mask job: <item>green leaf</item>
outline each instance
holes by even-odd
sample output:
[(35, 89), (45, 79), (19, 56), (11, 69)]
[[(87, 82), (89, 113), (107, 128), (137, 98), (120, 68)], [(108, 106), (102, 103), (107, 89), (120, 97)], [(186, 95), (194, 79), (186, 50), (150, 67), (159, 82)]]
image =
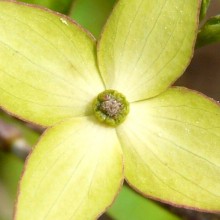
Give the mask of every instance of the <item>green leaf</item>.
[(197, 42), (196, 47), (198, 48), (209, 44), (216, 43), (220, 41), (220, 15), (217, 15), (217, 16), (210, 18), (203, 26), (199, 31), (198, 34)]
[(104, 0), (106, 1), (100, 0), (75, 0), (72, 8), (69, 15), (83, 26), (92, 33), (95, 37), (99, 37), (99, 36), (104, 25), (111, 11), (116, 0)]
[(121, 148), (114, 129), (102, 126), (93, 121), (93, 118), (84, 118), (72, 119), (67, 122), (63, 122), (48, 130), (37, 145), (28, 160), (23, 177), (21, 181), (16, 213), (16, 220), (20, 220), (29, 219), (34, 220), (45, 219), (50, 220), (59, 219), (65, 220), (74, 219), (81, 220), (97, 218), (112, 202), (118, 191), (122, 183), (123, 177), (123, 165)]
[(130, 185), (147, 196), (164, 201), (164, 202), (177, 205), (183, 207), (209, 211), (220, 211), (220, 125), (220, 106), (216, 103), (195, 92), (182, 88), (172, 88), (157, 97), (144, 101), (133, 103), (131, 106), (131, 111), (127, 119), (117, 130), (122, 145), (125, 158), (125, 176)]
[(104, 90), (96, 65), (95, 48), (96, 44), (95, 41), (70, 19), (66, 17), (41, 9), (13, 2), (0, 1), (0, 29), (1, 33), (0, 38), (0, 91), (1, 93), (0, 106), (21, 118), (44, 126), (50, 126), (66, 118), (91, 114), (92, 109), (87, 107), (88, 105), (100, 91)]
[(122, 189), (113, 205), (108, 212), (108, 213), (113, 219), (124, 220), (144, 220), (148, 219), (155, 220), (176, 220), (180, 219), (176, 216), (170, 213), (163, 208), (156, 204), (144, 198), (125, 186)]
[(106, 84), (107, 88), (113, 88), (123, 93), (130, 102), (156, 96), (168, 88), (184, 71), (192, 56), (194, 43), (197, 31), (199, 0), (187, 0), (183, 1), (171, 0), (156, 0), (152, 1), (138, 0), (120, 0), (116, 6), (104, 30), (98, 49), (98, 56), (99, 66), (104, 80)]
[(202, 0), (202, 2), (200, 12), (200, 21), (202, 21), (206, 15), (208, 9), (210, 4), (211, 0)]
[(58, 0), (60, 1), (56, 0), (21, 0), (22, 2), (34, 4), (40, 5), (53, 10), (56, 11), (60, 12), (64, 14), (67, 14), (68, 13), (71, 6), (71, 4), (73, 0)]

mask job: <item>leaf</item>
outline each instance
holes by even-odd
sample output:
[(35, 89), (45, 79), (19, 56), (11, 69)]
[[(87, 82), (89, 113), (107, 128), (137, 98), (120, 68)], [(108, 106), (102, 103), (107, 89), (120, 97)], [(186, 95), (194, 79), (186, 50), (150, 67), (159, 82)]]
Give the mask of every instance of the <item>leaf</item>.
[(130, 220), (128, 219), (137, 220), (144, 220), (148, 219), (157, 220), (176, 220), (180, 219), (176, 216), (170, 213), (158, 205), (144, 198), (125, 186), (124, 186), (121, 191), (113, 205), (108, 212), (108, 213), (113, 219), (124, 220)]
[(172, 88), (159, 96), (149, 100), (133, 103), (131, 106), (131, 111), (127, 119), (117, 130), (123, 149), (125, 157), (125, 176), (130, 185), (147, 196), (178, 206), (202, 210), (209, 212), (220, 211), (220, 117), (220, 106), (195, 92), (182, 88)]
[(20, 0), (23, 2), (34, 4), (40, 5), (45, 7), (48, 8), (52, 9), (52, 10), (60, 12), (64, 14), (67, 14), (68, 13), (71, 6), (71, 4), (73, 0), (58, 0), (60, 1), (54, 0)]
[(116, 6), (106, 26), (101, 39), (99, 43), (98, 54), (99, 67), (107, 88), (113, 88), (123, 93), (131, 102), (148, 98), (158, 95), (165, 90), (183, 73), (191, 58), (193, 51), (193, 47), (196, 35), (198, 10), (200, 1), (196, 0), (187, 0), (183, 1), (169, 0), (157, 0), (153, 1), (137, 0), (120, 0)]
[(91, 113), (91, 108), (87, 107), (97, 94), (104, 90), (96, 65), (95, 44), (94, 40), (70, 19), (66, 17), (41, 9), (14, 2), (0, 1), (0, 29), (1, 33), (0, 38), (0, 91), (1, 93), (0, 106), (10, 112), (25, 120), (30, 121), (45, 126), (50, 126), (66, 118), (77, 116), (87, 115)]
[(101, 31), (111, 11), (116, 0), (105, 0), (107, 1), (99, 0), (92, 0), (94, 1), (88, 0), (75, 0), (72, 8), (69, 15), (88, 30), (96, 37), (99, 37)]
[(210, 4), (211, 0), (202, 0), (202, 2), (200, 12), (200, 21), (202, 21), (206, 15), (208, 9)]
[(217, 16), (210, 18), (203, 26), (199, 31), (198, 34), (197, 42), (196, 46), (197, 48), (208, 45), (209, 44), (216, 43), (220, 41), (220, 15), (217, 15)]
[(102, 126), (93, 121), (93, 118), (86, 117), (70, 120), (57, 125), (46, 132), (31, 155), (26, 165), (24, 175), (21, 181), (16, 213), (16, 220), (20, 220), (29, 219), (34, 220), (45, 219), (49, 220), (60, 219), (64, 220), (75, 219), (79, 220), (94, 219), (102, 213), (111, 204), (119, 189), (122, 183), (123, 175), (122, 152), (114, 129)]

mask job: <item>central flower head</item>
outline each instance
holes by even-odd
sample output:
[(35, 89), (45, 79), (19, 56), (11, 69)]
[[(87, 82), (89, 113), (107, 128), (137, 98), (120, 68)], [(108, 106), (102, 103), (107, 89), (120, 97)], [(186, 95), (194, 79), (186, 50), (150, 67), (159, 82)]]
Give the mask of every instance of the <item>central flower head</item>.
[(94, 113), (98, 120), (107, 124), (111, 126), (116, 126), (120, 124), (124, 121), (126, 117), (129, 112), (129, 104), (126, 99), (125, 96), (118, 92), (114, 90), (105, 90), (104, 92), (100, 93), (94, 101), (93, 106)]

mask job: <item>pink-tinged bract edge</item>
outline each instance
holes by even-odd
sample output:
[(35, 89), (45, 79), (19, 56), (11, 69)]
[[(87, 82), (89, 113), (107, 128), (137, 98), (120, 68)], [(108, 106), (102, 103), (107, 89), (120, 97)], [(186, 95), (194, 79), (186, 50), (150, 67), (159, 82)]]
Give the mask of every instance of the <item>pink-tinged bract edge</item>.
[[(64, 123), (67, 120), (63, 120), (59, 122), (52, 126), (47, 128), (40, 137), (36, 144), (32, 147), (31, 151), (27, 157), (25, 161), (21, 175), (19, 180), (17, 194), (16, 199), (14, 204), (13, 215), (13, 220), (16, 220), (17, 216), (17, 208), (19, 196), (21, 192), (21, 185), (22, 179), (25, 173), (30, 158), (35, 149), (35, 148), (47, 134), (50, 130), (51, 129), (57, 125)], [(115, 201), (123, 186), (125, 178), (124, 177), (124, 162), (123, 151), (122, 153), (121, 159), (122, 161), (122, 170), (121, 181), (118, 190), (112, 200), (110, 204), (103, 210), (97, 215), (96, 219), (97, 219), (107, 211), (112, 205)], [(118, 139), (119, 143), (121, 142)], [(88, 116), (83, 116), (86, 117)], [(117, 137), (117, 132), (116, 135)]]
[[(156, 97), (167, 90), (167, 89), (175, 83), (177, 79), (179, 79), (184, 73), (191, 62), (192, 58), (193, 58), (196, 45), (196, 42), (198, 33), (199, 23), (200, 23), (199, 18), (201, 6), (202, 0), (197, 0), (198, 2), (197, 16), (195, 28), (195, 36), (193, 41), (193, 45), (191, 49), (191, 55), (188, 62), (185, 67), (181, 74), (169, 84), (167, 88), (166, 88), (160, 93), (154, 96), (149, 98), (149, 99), (155, 97)], [(119, 5), (119, 1), (116, 1), (116, 2), (110, 15), (101, 32), (99, 39), (97, 41), (97, 54), (100, 50), (100, 46), (102, 38), (105, 32), (105, 30), (109, 23), (111, 15), (116, 10), (117, 6), (118, 3)], [(147, 99), (142, 99), (140, 100), (136, 100), (130, 103), (132, 103), (142, 101)], [(99, 66), (99, 59), (97, 55), (98, 68)], [(101, 73), (100, 69), (99, 67), (99, 70)], [(104, 80), (103, 81), (104, 83)]]
[[(35, 8), (37, 10), (41, 10), (47, 12), (47, 13), (52, 14), (58, 17), (63, 18), (67, 20), (73, 25), (77, 27), (77, 28), (81, 30), (94, 42), (96, 42), (96, 38), (87, 30), (84, 28), (74, 20), (68, 16), (54, 11), (39, 5), (30, 4), (22, 2), (20, 2), (13, 0), (0, 0), (0, 2), (4, 2), (8, 3), (15, 4), (31, 8)], [(22, 121), (24, 121), (31, 124), (39, 126), (43, 128), (47, 128), (52, 126), (50, 126), (42, 125), (42, 124), (26, 119), (25, 118), (14, 113), (10, 111), (7, 108), (3, 107), (0, 103), (0, 109), (1, 109), (9, 115), (13, 116), (13, 117), (17, 118)]]
[[(190, 206), (183, 204), (179, 204), (166, 200), (160, 199), (159, 197), (155, 197), (149, 194), (144, 193), (136, 187), (131, 183), (129, 181), (125, 176), (125, 180), (128, 185), (135, 191), (144, 197), (147, 198), (163, 203), (179, 208), (181, 208), (196, 211), (205, 213), (220, 214), (220, 210), (202, 209)], [(220, 109), (220, 103), (212, 98), (209, 97), (201, 92), (195, 90), (180, 86), (172, 86), (169, 88), (177, 89), (182, 92), (189, 93), (193, 93), (200, 96), (200, 97), (204, 98), (213, 104)], [(150, 98), (153, 99), (154, 97)], [(142, 101), (144, 101), (143, 99)]]

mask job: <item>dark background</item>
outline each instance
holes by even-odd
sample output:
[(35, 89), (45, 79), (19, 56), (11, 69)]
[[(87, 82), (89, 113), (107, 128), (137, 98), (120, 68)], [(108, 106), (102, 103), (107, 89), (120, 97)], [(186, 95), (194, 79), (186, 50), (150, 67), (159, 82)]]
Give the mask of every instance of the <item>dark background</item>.
[[(184, 86), (191, 89), (194, 89), (203, 93), (220, 102), (220, 43), (216, 44), (212, 44), (196, 50), (194, 56), (190, 65), (187, 70), (183, 75), (176, 83), (175, 85), (179, 85)], [(208, 17), (218, 14), (220, 14), (220, 0), (212, 0), (208, 14), (207, 18)]]

